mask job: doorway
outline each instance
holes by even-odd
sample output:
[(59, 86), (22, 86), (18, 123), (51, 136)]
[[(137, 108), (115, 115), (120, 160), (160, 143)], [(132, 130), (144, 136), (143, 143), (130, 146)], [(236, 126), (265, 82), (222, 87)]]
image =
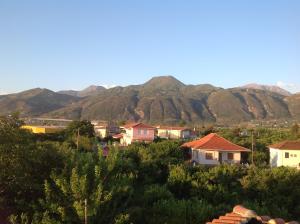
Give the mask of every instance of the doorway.
[(219, 152), (219, 163), (222, 164), (223, 159), (222, 158), (222, 154), (223, 153)]

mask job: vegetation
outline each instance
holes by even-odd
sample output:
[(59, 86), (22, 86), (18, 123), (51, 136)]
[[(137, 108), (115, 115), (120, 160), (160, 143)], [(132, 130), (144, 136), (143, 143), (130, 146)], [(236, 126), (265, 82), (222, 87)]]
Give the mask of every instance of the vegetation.
[(143, 84), (139, 85), (132, 85), (125, 87), (117, 87), (106, 89), (94, 86), (79, 92), (70, 91), (63, 91), (59, 93), (44, 89), (32, 89), (19, 93), (6, 95), (0, 97), (0, 114), (9, 114), (14, 110), (18, 110), (22, 111), (22, 116), (32, 117), (36, 116), (41, 117), (63, 117), (73, 119), (83, 119), (120, 121), (125, 120), (142, 120), (148, 123), (185, 124), (201, 125), (202, 123), (209, 124), (216, 122), (220, 124), (237, 124), (241, 122), (264, 121), (276, 120), (282, 122), (296, 120), (300, 120), (300, 94), (295, 94), (288, 96), (280, 91), (271, 92), (267, 89), (237, 88), (223, 89), (208, 84), (200, 85), (185, 85), (173, 77), (169, 76), (164, 76), (160, 77), (155, 77)]
[[(17, 117), (1, 117), (0, 123), (0, 210), (7, 210), (11, 214), (10, 223), (17, 224), (84, 223), (86, 207), (88, 223), (114, 223), (118, 224), (133, 223), (188, 223), (202, 223), (231, 210), (234, 205), (242, 204), (256, 210), (260, 214), (266, 214), (287, 219), (300, 219), (300, 172), (294, 169), (281, 167), (270, 169), (267, 164), (265, 149), (266, 145), (285, 138), (297, 138), (293, 130), (277, 130), (263, 129), (255, 132), (255, 149), (264, 155), (257, 154), (255, 158), (255, 166), (222, 165), (216, 167), (192, 166), (184, 160), (184, 153), (180, 148), (181, 142), (173, 141), (160, 141), (149, 145), (135, 144), (124, 149), (110, 146), (108, 158), (103, 157), (101, 149), (93, 150), (94, 137), (89, 128), (89, 121), (71, 123), (66, 132), (60, 134), (64, 141), (55, 141), (51, 138), (38, 139), (32, 134), (20, 128), (21, 124)], [(240, 136), (240, 130), (224, 130), (218, 132), (224, 136), (242, 145), (249, 146), (251, 142), (251, 135)], [(72, 137), (80, 127), (85, 127), (80, 134), (92, 144), (76, 149), (76, 140)]]

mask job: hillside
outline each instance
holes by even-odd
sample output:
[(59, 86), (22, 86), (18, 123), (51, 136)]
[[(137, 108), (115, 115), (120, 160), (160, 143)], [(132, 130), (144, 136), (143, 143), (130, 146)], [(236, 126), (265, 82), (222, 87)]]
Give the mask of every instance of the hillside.
[(106, 90), (106, 88), (102, 86), (101, 86), (92, 85), (84, 89), (79, 91), (73, 90), (64, 90), (57, 92), (59, 93), (72, 96), (80, 97), (84, 97), (89, 96), (96, 95), (102, 91)]
[(195, 85), (186, 85), (171, 76), (163, 76), (161, 77), (155, 77), (143, 84), (124, 87), (116, 87), (97, 91), (96, 94), (88, 95), (82, 98), (56, 93), (50, 91), (52, 97), (42, 97), (38, 94), (33, 94), (35, 98), (27, 96), (26, 92), (21, 93), (14, 95), (8, 95), (0, 98), (1, 113), (6, 113), (10, 111), (23, 110), (23, 116), (35, 116), (40, 115), (61, 118), (79, 119), (124, 120), (131, 120), (142, 121), (152, 123), (177, 123), (184, 120), (189, 123), (210, 123), (215, 122), (224, 124), (255, 120), (292, 119), (300, 119), (299, 109), (300, 105), (300, 95), (298, 94), (289, 96), (264, 89), (246, 88), (238, 88), (224, 89), (207, 84)]
[(291, 114), (294, 119), (300, 120), (300, 93), (296, 93), (298, 94), (295, 94), (287, 98), (286, 101), (289, 107), (289, 110)]
[(248, 89), (255, 89), (264, 90), (280, 94), (286, 96), (291, 96), (292, 94), (286, 90), (279, 87), (280, 86), (268, 85), (262, 85), (254, 83), (252, 83), (241, 87), (241, 88)]
[(36, 88), (15, 94), (3, 95), (0, 98), (0, 114), (8, 114), (12, 112), (16, 112), (17, 111), (21, 113), (21, 116), (39, 116), (45, 113), (52, 111), (57, 110), (78, 101), (79, 98), (63, 94), (59, 94), (47, 89)]

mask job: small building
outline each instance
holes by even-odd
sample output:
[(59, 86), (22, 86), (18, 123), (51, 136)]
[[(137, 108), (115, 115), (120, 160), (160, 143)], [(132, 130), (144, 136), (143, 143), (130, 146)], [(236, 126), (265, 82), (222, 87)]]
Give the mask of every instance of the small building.
[(192, 133), (191, 129), (184, 127), (170, 127), (158, 126), (157, 129), (157, 136), (161, 138), (172, 139), (186, 139), (191, 138)]
[(300, 141), (284, 141), (279, 143), (278, 143), (268, 146), (270, 155), (270, 166), (273, 167), (286, 166), (300, 168)]
[(108, 126), (104, 125), (105, 126), (99, 125), (95, 125), (94, 128), (96, 136), (100, 136), (98, 137), (103, 138), (109, 137), (108, 136), (109, 131)]
[(191, 158), (192, 162), (195, 162), (199, 164), (210, 165), (218, 165), (224, 163), (235, 164), (239, 164), (241, 161), (241, 153), (250, 152), (251, 150), (235, 144), (221, 137), (215, 133), (211, 133), (203, 138), (186, 143), (181, 146), (191, 149)]
[(101, 138), (104, 138), (112, 136), (120, 132), (120, 130), (118, 126), (111, 124), (103, 123), (105, 124), (99, 124), (99, 123), (96, 125), (94, 125), (95, 134)]
[(21, 127), (21, 128), (29, 130), (33, 133), (38, 134), (50, 134), (57, 133), (64, 130), (67, 127), (63, 126), (37, 126), (29, 125), (25, 125)]
[(120, 144), (125, 146), (129, 145), (133, 142), (151, 142), (154, 140), (155, 134), (155, 128), (149, 125), (141, 123), (134, 123), (132, 124), (128, 124), (121, 127), (120, 127), (123, 131), (122, 136), (120, 140)]

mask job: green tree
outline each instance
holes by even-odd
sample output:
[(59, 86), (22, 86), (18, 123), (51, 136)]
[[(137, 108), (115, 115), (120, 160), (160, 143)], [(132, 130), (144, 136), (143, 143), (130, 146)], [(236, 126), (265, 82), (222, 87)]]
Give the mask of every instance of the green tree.
[(24, 129), (20, 128), (22, 123), (17, 117), (11, 116), (0, 118), (0, 201), (0, 209), (3, 208), (10, 210), (17, 213), (32, 211), (38, 198), (42, 196), (43, 190), (43, 183), (45, 179), (49, 178), (52, 169), (60, 169), (62, 166), (63, 156), (59, 150), (57, 144), (49, 143), (46, 142), (42, 143), (36, 142), (33, 134)]
[(298, 138), (299, 136), (299, 126), (296, 122), (293, 126), (292, 124), (291, 130), (291, 133), (294, 138)]
[(191, 177), (187, 169), (184, 165), (175, 165), (170, 168), (168, 180), (167, 185), (171, 192), (178, 198), (188, 198), (190, 197), (191, 185)]
[(69, 136), (73, 136), (78, 134), (78, 131), (80, 136), (85, 136), (91, 138), (95, 136), (94, 127), (91, 123), (92, 122), (85, 120), (81, 120), (83, 121), (74, 121), (69, 124), (65, 131), (66, 135)]
[(85, 120), (81, 121), (75, 121), (71, 122), (64, 132), (65, 132), (65, 137), (66, 141), (70, 143), (71, 147), (75, 148), (75, 147), (81, 150), (89, 151), (92, 150), (95, 143), (95, 141), (94, 136), (95, 138), (94, 126), (88, 121)]

